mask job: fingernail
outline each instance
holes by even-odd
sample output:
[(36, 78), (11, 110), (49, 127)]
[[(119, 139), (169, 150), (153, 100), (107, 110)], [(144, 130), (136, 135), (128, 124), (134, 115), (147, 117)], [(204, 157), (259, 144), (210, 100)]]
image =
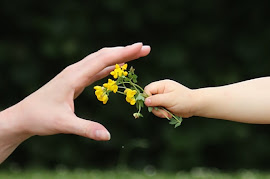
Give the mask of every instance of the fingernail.
[(138, 44), (142, 45), (144, 43), (140, 42), (136, 42), (138, 43), (134, 43), (133, 45), (140, 45)]
[(148, 45), (143, 45), (142, 47), (143, 51), (145, 49), (149, 49), (152, 48)]
[(110, 140), (111, 137), (109, 132), (107, 131), (102, 130), (98, 130), (95, 132), (96, 138), (97, 138), (101, 140)]
[(145, 104), (148, 105), (152, 104), (151, 103), (151, 99), (147, 98), (145, 100)]

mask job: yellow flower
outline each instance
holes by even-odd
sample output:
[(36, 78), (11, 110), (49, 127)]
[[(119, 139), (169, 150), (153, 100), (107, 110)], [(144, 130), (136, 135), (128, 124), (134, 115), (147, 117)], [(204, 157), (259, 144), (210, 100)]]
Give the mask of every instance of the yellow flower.
[(126, 64), (124, 64), (121, 68), (123, 71), (123, 75), (126, 76), (129, 74), (127, 73), (129, 72), (125, 71), (126, 70), (128, 65)]
[(127, 98), (126, 96), (126, 101), (130, 103), (131, 105), (135, 105), (136, 101), (135, 98)]
[(124, 64), (121, 68), (122, 70), (126, 70), (128, 65), (126, 64)]
[(124, 64), (121, 68), (117, 63), (115, 66), (115, 70), (110, 73), (115, 79), (124, 75), (125, 76), (129, 75), (127, 74), (129, 73), (125, 71), (127, 68), (127, 64)]
[(124, 91), (124, 94), (126, 94), (126, 101), (130, 103), (132, 105), (134, 105), (136, 102), (136, 100), (134, 96), (137, 92), (136, 90), (132, 90), (128, 88)]
[(101, 100), (99, 100), (103, 102), (103, 104), (106, 104), (108, 100), (108, 95), (104, 94)]
[(97, 91), (95, 91), (95, 95), (96, 95), (98, 100), (103, 102), (103, 104), (106, 104), (108, 100), (108, 95), (106, 93), (106, 88), (100, 86), (96, 86), (93, 88)]
[(117, 92), (118, 88), (117, 84), (115, 83), (117, 82), (110, 79), (108, 79), (108, 83), (103, 84), (103, 87), (107, 88), (109, 90), (114, 92), (115, 94)]
[(100, 86), (95, 86), (94, 89), (96, 90), (95, 93), (95, 94), (97, 97), (102, 95), (104, 92), (104, 88)]
[(135, 96), (134, 95), (138, 92), (136, 90), (132, 90), (128, 88), (127, 89), (126, 88), (124, 92), (127, 96), (127, 97), (131, 98)]

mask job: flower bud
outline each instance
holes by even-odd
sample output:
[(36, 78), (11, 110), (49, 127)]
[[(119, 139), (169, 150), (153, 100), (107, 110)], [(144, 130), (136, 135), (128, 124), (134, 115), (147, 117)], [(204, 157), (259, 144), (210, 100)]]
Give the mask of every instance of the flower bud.
[(134, 118), (136, 119), (140, 117), (144, 117), (143, 116), (142, 114), (138, 112), (139, 113), (133, 113)]
[(140, 117), (139, 113), (133, 113), (134, 118), (136, 119)]

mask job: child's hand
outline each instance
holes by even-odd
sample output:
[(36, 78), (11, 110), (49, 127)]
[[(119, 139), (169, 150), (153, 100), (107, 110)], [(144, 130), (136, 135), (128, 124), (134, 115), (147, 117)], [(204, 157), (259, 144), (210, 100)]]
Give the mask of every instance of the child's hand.
[[(160, 81), (154, 82), (146, 86), (144, 90), (150, 97), (146, 98), (145, 103), (148, 106), (154, 107), (158, 106), (166, 108), (168, 110), (174, 114), (178, 116), (181, 116), (186, 118), (194, 115), (194, 104), (195, 99), (194, 97), (193, 90), (190, 89), (174, 81), (170, 80), (164, 80)], [(152, 110), (153, 114), (154, 114), (159, 117), (165, 118), (164, 114), (165, 114), (169, 117), (171, 116), (170, 115), (164, 111), (156, 110)]]

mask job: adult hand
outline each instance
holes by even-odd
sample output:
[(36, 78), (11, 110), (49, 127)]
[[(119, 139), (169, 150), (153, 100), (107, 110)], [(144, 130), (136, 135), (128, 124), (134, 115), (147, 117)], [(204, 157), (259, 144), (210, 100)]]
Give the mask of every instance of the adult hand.
[(70, 134), (74, 134), (97, 140), (110, 140), (110, 135), (106, 128), (99, 123), (77, 117), (74, 112), (74, 99), (79, 96), (85, 87), (106, 76), (114, 69), (114, 65), (117, 63), (119, 64), (145, 56), (149, 54), (150, 50), (150, 46), (143, 46), (142, 43), (138, 43), (124, 47), (104, 48), (86, 57), (82, 60), (66, 68), (48, 83), (36, 91), (17, 104), (0, 113), (0, 162), (4, 160), (21, 142), (34, 135), (51, 135), (61, 133)]

